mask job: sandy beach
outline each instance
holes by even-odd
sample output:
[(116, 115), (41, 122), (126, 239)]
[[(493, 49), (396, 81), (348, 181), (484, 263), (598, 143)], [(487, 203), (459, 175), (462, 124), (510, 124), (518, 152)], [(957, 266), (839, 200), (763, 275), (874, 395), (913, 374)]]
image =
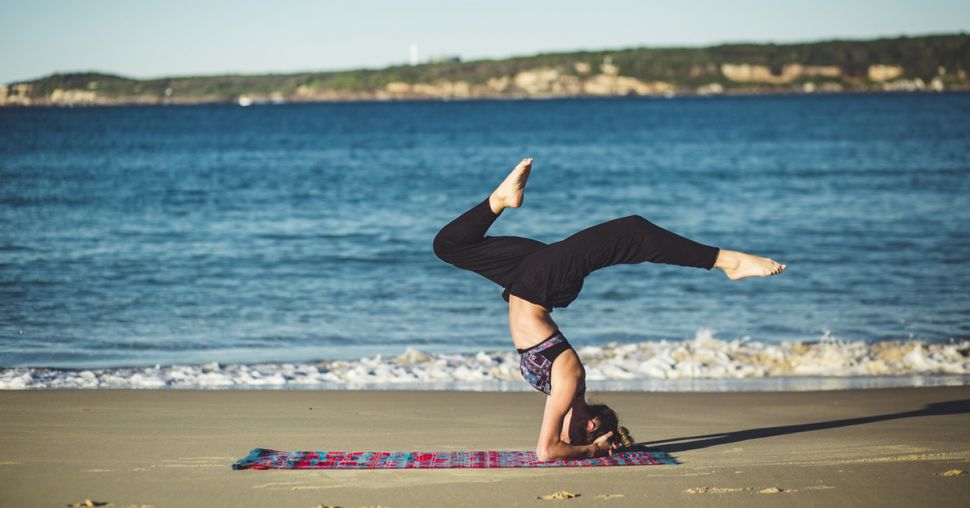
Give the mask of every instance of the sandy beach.
[[(638, 441), (651, 443), (673, 455), (681, 464), (638, 467), (480, 470), (322, 471), (232, 471), (229, 465), (255, 448), (337, 450), (462, 450), (534, 448), (542, 408), (542, 396), (535, 393), (270, 391), (0, 391), (0, 507), (64, 506), (87, 499), (110, 506), (342, 506), (644, 506), (648, 505), (807, 506), (965, 506), (970, 490), (970, 470), (970, 386), (790, 393), (592, 393), (590, 399), (612, 404)], [(537, 498), (565, 489), (580, 496), (552, 502)]]

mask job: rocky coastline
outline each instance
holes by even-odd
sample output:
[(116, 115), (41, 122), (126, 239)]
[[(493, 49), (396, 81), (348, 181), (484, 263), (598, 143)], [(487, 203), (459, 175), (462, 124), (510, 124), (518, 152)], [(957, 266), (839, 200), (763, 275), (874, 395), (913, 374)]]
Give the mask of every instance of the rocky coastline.
[[(960, 35), (845, 43), (837, 41), (787, 47), (774, 45), (662, 50), (641, 49), (532, 56), (498, 61), (461, 62), (456, 60), (382, 69), (279, 75), (243, 75), (182, 77), (140, 80), (99, 73), (57, 74), (31, 81), (0, 85), (0, 106), (73, 106), (237, 104), (241, 106), (303, 102), (575, 98), (580, 97), (667, 97), (689, 95), (783, 94), (970, 91), (970, 36)], [(835, 43), (849, 46), (820, 55), (819, 47), (827, 48)], [(784, 58), (801, 55), (812, 63)], [(869, 55), (869, 61), (852, 56), (861, 52)], [(895, 44), (896, 51), (885, 51), (885, 44)]]

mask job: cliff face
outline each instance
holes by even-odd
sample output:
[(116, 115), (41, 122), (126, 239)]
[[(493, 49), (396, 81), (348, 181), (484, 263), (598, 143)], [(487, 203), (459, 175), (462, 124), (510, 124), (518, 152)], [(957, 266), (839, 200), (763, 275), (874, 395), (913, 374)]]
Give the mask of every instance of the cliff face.
[[(490, 78), (483, 83), (477, 84), (462, 80), (456, 81), (441, 80), (430, 83), (420, 83), (392, 82), (374, 92), (374, 99), (383, 100), (425, 98), (482, 98), (527, 97), (545, 98), (552, 97), (636, 95), (655, 95), (676, 90), (672, 84), (659, 81), (643, 81), (633, 77), (618, 75), (618, 69), (611, 65), (606, 69), (610, 72), (580, 76), (563, 72), (560, 68), (542, 67), (524, 70), (511, 75)], [(585, 62), (576, 62), (575, 68), (585, 68)]]
[(779, 72), (774, 72), (769, 66), (761, 65), (724, 63), (720, 67), (722, 75), (731, 81), (745, 83), (788, 84), (800, 78), (831, 78), (838, 79), (842, 77), (843, 73), (840, 67), (833, 65), (822, 66), (804, 65), (796, 63), (786, 64), (782, 66)]
[(30, 82), (0, 86), (0, 106), (138, 104), (181, 104), (231, 102), (242, 105), (303, 101), (577, 97), (582, 96), (645, 96), (687, 94), (871, 91), (969, 90), (967, 71), (970, 67), (970, 36), (958, 35), (867, 41), (838, 41), (793, 45), (740, 45), (687, 49), (643, 49), (540, 55), (496, 61), (460, 62), (455, 59), (437, 63), (372, 70), (261, 76), (214, 76), (136, 80), (104, 74), (57, 74)]
[(29, 106), (34, 104), (34, 100), (32, 92), (32, 85), (28, 83), (16, 84), (8, 86), (4, 85), (0, 85), (0, 106)]

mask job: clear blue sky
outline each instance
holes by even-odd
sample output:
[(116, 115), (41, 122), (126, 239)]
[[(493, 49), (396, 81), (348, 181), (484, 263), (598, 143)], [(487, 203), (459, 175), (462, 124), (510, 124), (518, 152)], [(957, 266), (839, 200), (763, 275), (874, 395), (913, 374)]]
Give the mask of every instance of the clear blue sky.
[(970, 31), (970, 0), (816, 0), (812, 1), (698, 0), (671, 1), (633, 0), (492, 0), (485, 2), (430, 0), (357, 0), (197, 1), (83, 0), (0, 0), (0, 83), (29, 79), (60, 71), (95, 70), (138, 77), (224, 73), (284, 72), (375, 67), (407, 62), (410, 43), (417, 43), (421, 57), (454, 53), (465, 59), (519, 55), (548, 51), (642, 46), (700, 45), (742, 41), (800, 41), (833, 38), (858, 38)]

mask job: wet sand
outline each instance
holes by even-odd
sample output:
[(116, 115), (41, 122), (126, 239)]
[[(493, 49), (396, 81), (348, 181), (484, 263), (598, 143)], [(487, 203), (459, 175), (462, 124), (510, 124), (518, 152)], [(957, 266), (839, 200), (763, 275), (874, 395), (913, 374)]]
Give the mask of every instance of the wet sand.
[[(254, 448), (337, 450), (437, 450), (534, 449), (544, 398), (537, 393), (266, 391), (176, 391), (132, 390), (0, 392), (0, 507), (64, 506), (87, 499), (113, 507), (226, 506), (360, 507), (461, 506), (776, 506), (781, 502), (795, 506), (964, 506), (970, 495), (970, 475), (953, 471), (970, 471), (970, 387), (925, 388), (771, 393), (592, 393), (590, 399), (612, 404), (638, 441), (653, 444), (673, 455), (681, 464), (637, 467), (542, 469), (330, 471), (231, 471), (230, 464)], [(564, 490), (579, 496), (558, 500), (538, 499)]]

